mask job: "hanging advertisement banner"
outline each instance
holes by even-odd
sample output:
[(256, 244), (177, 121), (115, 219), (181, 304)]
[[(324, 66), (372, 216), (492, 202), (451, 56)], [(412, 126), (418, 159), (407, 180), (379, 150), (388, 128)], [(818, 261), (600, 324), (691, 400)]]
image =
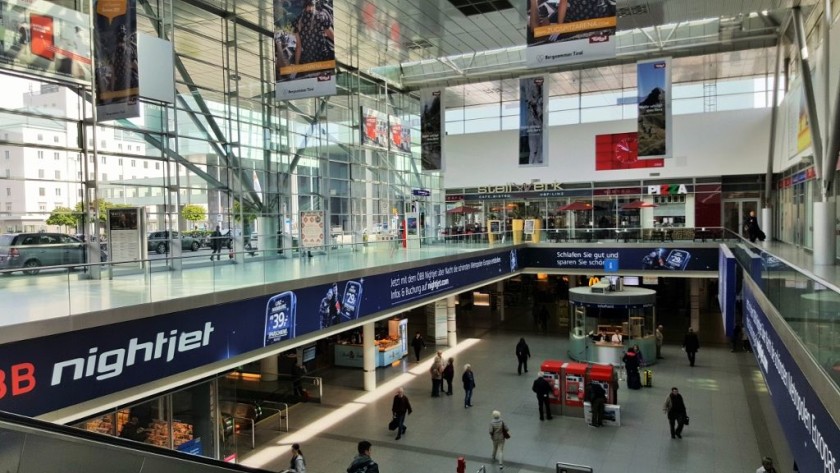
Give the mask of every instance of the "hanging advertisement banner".
[(42, 0), (0, 0), (0, 59), (15, 68), (21, 68), (43, 74), (86, 81), (90, 81), (92, 74), (89, 15)]
[(389, 130), (389, 116), (370, 108), (361, 107), (361, 145), (367, 146), (383, 150), (388, 150), (390, 141)]
[(546, 124), (544, 118), (544, 110), (547, 110), (547, 95), (544, 90), (545, 81), (543, 77), (520, 78), (520, 117), (519, 140), (519, 166), (537, 166), (546, 165), (547, 141)]
[(323, 247), (325, 243), (325, 215), (323, 211), (305, 211), (300, 213), (300, 246), (303, 248), (308, 248)]
[(403, 120), (399, 117), (391, 115), (388, 115), (388, 119), (390, 132), (390, 147), (392, 152), (411, 154), (411, 128), (407, 122), (403, 125)]
[(445, 109), (443, 102), (443, 89), (421, 89), (421, 155), (422, 171), (436, 171), (443, 170), (443, 155), (442, 146), (445, 121), (443, 115)]
[(615, 56), (616, 40), (616, 2), (612, 0), (525, 0), (528, 17), (526, 61), (528, 67), (547, 67), (555, 65), (583, 62), (609, 58)]
[(334, 40), (334, 19), (333, 0), (318, 0), (286, 1), (274, 0), (276, 92), (275, 97), (279, 100), (288, 100), (333, 95), (337, 93), (335, 72), (336, 66)]
[(667, 58), (649, 61), (641, 61), (637, 63), (638, 105), (638, 159), (667, 158), (672, 157), (672, 127), (670, 98), (671, 90), (670, 67), (670, 59)]
[(797, 153), (800, 153), (811, 147), (812, 143), (810, 124), (808, 117), (807, 104), (804, 87), (800, 86), (797, 128)]
[(596, 171), (606, 171), (615, 170), (664, 167), (664, 159), (652, 159), (638, 160), (638, 134), (635, 132), (626, 133), (596, 135), (595, 140), (595, 167)]
[(96, 91), (97, 121), (105, 121), (124, 118), (138, 117), (140, 113), (139, 100), (139, 77), (136, 20), (136, 0), (94, 0), (93, 9), (95, 15), (94, 50), (96, 60), (95, 83)]

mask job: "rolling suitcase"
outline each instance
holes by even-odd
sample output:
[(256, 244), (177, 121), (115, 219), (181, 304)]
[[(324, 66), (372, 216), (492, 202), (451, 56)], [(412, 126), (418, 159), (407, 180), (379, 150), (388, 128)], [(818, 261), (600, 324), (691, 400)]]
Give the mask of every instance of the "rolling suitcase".
[(642, 383), (644, 387), (652, 387), (652, 376), (653, 378), (652, 370), (648, 369), (644, 369), (642, 373)]

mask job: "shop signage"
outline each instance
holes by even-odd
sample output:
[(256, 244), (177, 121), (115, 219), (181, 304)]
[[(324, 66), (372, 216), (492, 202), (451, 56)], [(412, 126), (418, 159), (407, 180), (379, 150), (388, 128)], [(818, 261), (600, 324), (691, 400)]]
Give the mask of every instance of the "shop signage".
[(688, 194), (688, 186), (684, 184), (664, 184), (662, 185), (655, 185), (647, 186), (647, 193), (650, 195), (669, 195)]
[(641, 188), (637, 187), (632, 187), (630, 188), (620, 188), (600, 189), (596, 189), (592, 192), (594, 196), (600, 196), (623, 195), (641, 195)]
[(498, 193), (521, 192), (529, 192), (554, 191), (563, 190), (562, 184), (558, 182), (551, 183), (525, 183), (519, 184), (511, 183), (503, 185), (489, 186), (479, 186), (477, 190), (478, 194)]
[(837, 457), (840, 453), (840, 430), (769, 321), (767, 316), (757, 302), (750, 286), (744, 284), (744, 307), (745, 329), (748, 335), (760, 369), (771, 395), (771, 399), (787, 440), (800, 471), (820, 473), (837, 473), (840, 468)]
[(412, 191), (412, 195), (417, 196), (427, 197), (431, 195), (431, 191), (429, 189), (421, 188), (413, 188)]

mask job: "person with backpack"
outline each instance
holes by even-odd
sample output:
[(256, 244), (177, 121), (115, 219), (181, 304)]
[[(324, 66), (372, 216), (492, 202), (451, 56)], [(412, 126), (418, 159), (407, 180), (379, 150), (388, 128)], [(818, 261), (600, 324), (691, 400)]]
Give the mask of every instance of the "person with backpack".
[(535, 379), (532, 385), (532, 390), (536, 395), (537, 397), (540, 420), (542, 422), (546, 416), (550, 421), (552, 418), (552, 414), (550, 408), (550, 395), (552, 391), (552, 385), (541, 375)]
[(354, 458), (350, 465), (347, 469), (347, 473), (379, 473), (379, 468), (377, 463), (370, 456), (372, 445), (369, 441), (363, 440), (358, 443), (357, 448), (358, 453)]
[(523, 337), (520, 339), (516, 346), (515, 351), (516, 356), (518, 361), (518, 366), (517, 370), (519, 375), (521, 375), (523, 368), (526, 373), (528, 373), (527, 362), (531, 355), (529, 348)]

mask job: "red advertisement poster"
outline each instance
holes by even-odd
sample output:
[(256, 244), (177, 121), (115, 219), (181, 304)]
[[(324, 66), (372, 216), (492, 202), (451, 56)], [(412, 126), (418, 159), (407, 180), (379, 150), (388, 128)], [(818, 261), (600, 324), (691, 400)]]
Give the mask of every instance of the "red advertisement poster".
[(39, 56), (52, 61), (55, 55), (55, 46), (53, 32), (53, 17), (33, 13), (29, 15), (32, 34), (31, 43), (31, 50), (32, 54)]
[(624, 133), (601, 135), (596, 135), (596, 171), (617, 170), (664, 167), (664, 159), (650, 159), (638, 160), (638, 136), (637, 132)]

